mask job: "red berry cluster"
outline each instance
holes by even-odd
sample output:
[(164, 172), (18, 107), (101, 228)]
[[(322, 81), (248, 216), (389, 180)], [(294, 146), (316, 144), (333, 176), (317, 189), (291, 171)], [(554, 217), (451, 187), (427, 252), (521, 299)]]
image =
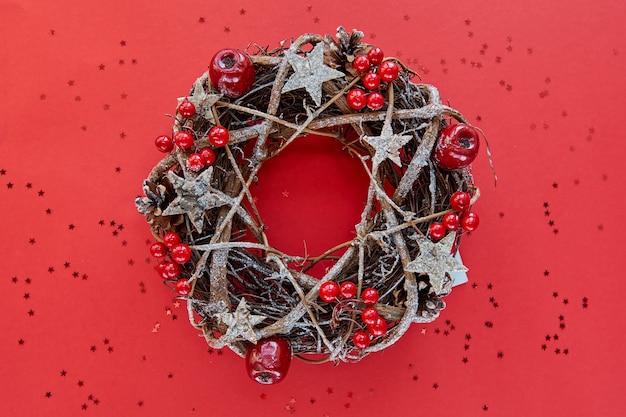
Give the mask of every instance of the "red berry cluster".
[[(160, 135), (155, 140), (155, 144), (158, 150), (162, 152), (167, 153), (173, 150), (175, 143), (180, 149), (189, 150), (193, 148), (195, 141), (193, 135), (187, 131), (179, 131), (174, 135), (173, 139), (166, 135)], [(212, 165), (215, 161), (216, 157), (215, 152), (210, 148), (202, 148), (193, 153), (189, 154), (187, 158), (187, 165), (190, 170), (197, 172), (208, 166)], [(228, 144), (230, 136), (229, 132), (224, 126), (215, 126), (209, 130), (208, 137), (209, 141), (213, 147), (222, 147)]]
[[(367, 330), (359, 330), (354, 333), (353, 338), (354, 346), (359, 349), (365, 349), (371, 344), (371, 336), (378, 337), (386, 334), (388, 328), (388, 324), (379, 314), (377, 309), (373, 307), (379, 301), (379, 292), (374, 288), (365, 288), (361, 294), (361, 301), (366, 306), (361, 312), (361, 319), (366, 326)], [(353, 282), (347, 281), (339, 285), (334, 282), (330, 281), (322, 284), (319, 290), (319, 295), (322, 300), (328, 303), (336, 301), (341, 297), (344, 300), (355, 300), (357, 292), (357, 286)]]
[[(175, 289), (178, 294), (182, 296), (188, 295), (191, 290), (190, 285), (187, 280), (183, 278), (179, 278), (182, 271), (181, 265), (186, 263), (191, 259), (192, 251), (190, 247), (186, 244), (181, 242), (180, 236), (174, 232), (167, 232), (163, 237), (163, 242), (155, 242), (150, 247), (150, 252), (159, 262), (157, 266), (157, 270), (162, 278), (168, 280), (177, 280), (175, 284)], [(168, 253), (170, 259), (166, 259)]]
[(392, 60), (388, 60), (384, 61), (384, 53), (379, 47), (374, 47), (368, 51), (367, 55), (361, 55), (356, 57), (353, 62), (353, 66), (357, 72), (363, 74), (361, 80), (366, 90), (371, 91), (369, 94), (359, 88), (351, 89), (347, 94), (346, 99), (349, 106), (355, 110), (360, 110), (366, 107), (366, 106), (372, 110), (381, 110), (386, 100), (380, 91), (381, 82), (391, 83), (398, 77), (400, 70), (398, 63)]
[(471, 232), (477, 229), (479, 222), (479, 218), (477, 214), (468, 210), (470, 207), (471, 199), (468, 193), (460, 191), (453, 193), (450, 199), (450, 206), (456, 212), (448, 213), (442, 217), (442, 222), (436, 222), (431, 224), (429, 228), (429, 235), (433, 241), (437, 241), (445, 237), (448, 231), (452, 231), (461, 230), (467, 232)]

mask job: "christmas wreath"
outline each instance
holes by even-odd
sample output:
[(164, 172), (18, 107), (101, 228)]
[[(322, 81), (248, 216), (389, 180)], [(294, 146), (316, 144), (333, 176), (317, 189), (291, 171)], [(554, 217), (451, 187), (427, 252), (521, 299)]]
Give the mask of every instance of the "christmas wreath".
[[(214, 349), (227, 346), (245, 359), (249, 375), (262, 384), (282, 381), (293, 356), (309, 362), (354, 361), (394, 344), (414, 322), (423, 323), (436, 320), (453, 283), (450, 273), (467, 270), (456, 255), (460, 236), (477, 228), (480, 219), (470, 208), (479, 195), (469, 168), (479, 149), (479, 132), (457, 111), (442, 103), (436, 87), (411, 80), (417, 75), (396, 58), (386, 57), (380, 48), (362, 42), (363, 33), (339, 28), (337, 37), (306, 34), (271, 51), (254, 45), (254, 53), (224, 48), (214, 56), (207, 71), (194, 83), (189, 95), (179, 98), (171, 134), (156, 137), (156, 148), (167, 154), (152, 170), (143, 184), (144, 195), (134, 202), (149, 224), (156, 241), (149, 249), (158, 260), (157, 272), (187, 304), (191, 323)], [(359, 160), (369, 179), (366, 203), (355, 228), (355, 238), (314, 258), (289, 255), (272, 246), (265, 233), (263, 221), (249, 190), (255, 182), (262, 181), (261, 166), (296, 140), (304, 140), (311, 133), (329, 136), (340, 142), (343, 150)], [(334, 263), (322, 277), (313, 277), (308, 273), (315, 264), (328, 259)]]

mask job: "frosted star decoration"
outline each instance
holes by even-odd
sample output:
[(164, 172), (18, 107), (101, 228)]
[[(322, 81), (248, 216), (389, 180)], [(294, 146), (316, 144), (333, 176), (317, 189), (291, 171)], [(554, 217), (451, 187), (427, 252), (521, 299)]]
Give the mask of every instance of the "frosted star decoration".
[(321, 105), (322, 91), (322, 84), (326, 81), (346, 76), (341, 72), (331, 68), (324, 64), (324, 47), (323, 42), (319, 42), (307, 56), (303, 57), (296, 54), (288, 50), (285, 52), (285, 56), (294, 70), (294, 72), (283, 86), (282, 93), (287, 92), (301, 88), (305, 88), (318, 107)]
[(420, 249), (420, 254), (412, 261), (406, 265), (405, 271), (428, 275), (431, 286), (436, 294), (441, 294), (446, 280), (452, 278), (446, 278), (446, 274), (453, 272), (464, 272), (468, 270), (462, 263), (450, 253), (456, 237), (456, 233), (450, 233), (438, 242), (434, 243), (429, 238), (422, 236), (417, 236), (416, 239)]
[(372, 147), (375, 151), (373, 158), (373, 164), (377, 166), (386, 159), (390, 159), (394, 163), (401, 167), (400, 150), (406, 143), (410, 141), (412, 137), (409, 135), (404, 135), (394, 134), (393, 130), (390, 123), (385, 123), (382, 129), (380, 136), (363, 136), (363, 140)]
[(197, 231), (201, 234), (204, 221), (204, 211), (228, 204), (228, 201), (210, 190), (210, 185), (213, 167), (210, 167), (194, 178), (183, 178), (172, 172), (168, 172), (167, 176), (175, 191), (177, 196), (167, 207), (162, 214), (166, 216), (182, 214), (187, 214)]
[(254, 330), (255, 326), (265, 320), (266, 316), (250, 314), (245, 298), (242, 298), (237, 307), (234, 313), (230, 313), (226, 312), (222, 313), (216, 313), (215, 316), (224, 324), (228, 326), (227, 332), (222, 337), (226, 338), (226, 340), (233, 341), (239, 338), (242, 338), (256, 344), (258, 339)]
[(212, 107), (222, 96), (222, 94), (207, 94), (204, 89), (203, 82), (204, 76), (195, 81), (193, 87), (191, 96), (178, 98), (178, 106), (184, 101), (187, 100), (194, 104), (196, 109), (196, 113), (213, 124), (215, 123)]

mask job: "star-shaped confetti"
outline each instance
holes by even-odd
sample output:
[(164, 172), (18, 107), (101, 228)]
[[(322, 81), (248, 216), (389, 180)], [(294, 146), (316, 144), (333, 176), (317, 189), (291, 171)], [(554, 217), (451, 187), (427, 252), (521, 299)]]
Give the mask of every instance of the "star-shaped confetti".
[(223, 323), (228, 326), (227, 332), (221, 337), (225, 337), (229, 341), (233, 341), (239, 338), (243, 338), (255, 344), (256, 344), (258, 340), (254, 328), (258, 324), (265, 320), (267, 316), (256, 315), (252, 315), (248, 309), (246, 300), (243, 297), (234, 313), (223, 312), (214, 315)]
[(436, 294), (441, 294), (443, 290), (444, 284), (447, 280), (446, 275), (455, 272), (464, 272), (468, 270), (461, 262), (450, 253), (456, 237), (456, 233), (451, 233), (436, 243), (432, 242), (429, 238), (417, 235), (416, 239), (420, 249), (420, 253), (414, 260), (407, 264), (405, 271), (423, 274), (427, 274), (431, 285)]
[(380, 136), (363, 136), (363, 140), (372, 147), (375, 151), (373, 158), (373, 163), (375, 166), (387, 159), (389, 159), (397, 165), (401, 166), (399, 149), (413, 138), (409, 135), (404, 135), (394, 134), (393, 130), (390, 123), (385, 122), (382, 129)]
[(202, 76), (194, 83), (192, 96), (186, 97), (182, 97), (178, 98), (178, 102), (179, 106), (184, 100), (187, 100), (194, 104), (196, 109), (196, 113), (210, 122), (216, 124), (212, 110), (212, 106), (223, 96), (220, 94), (207, 94), (204, 89), (203, 82), (204, 78)]
[(320, 41), (307, 56), (303, 57), (296, 54), (288, 50), (285, 52), (285, 56), (295, 71), (290, 77), (284, 85), (282, 91), (283, 93), (301, 88), (305, 88), (316, 104), (320, 107), (322, 94), (322, 84), (326, 81), (338, 78), (343, 77), (343, 73), (324, 64), (324, 45)]
[(210, 167), (194, 178), (183, 178), (172, 172), (168, 172), (167, 176), (178, 196), (166, 207), (162, 214), (166, 216), (182, 214), (187, 214), (198, 232), (202, 231), (204, 220), (204, 211), (228, 204), (228, 201), (218, 194), (211, 191), (210, 185), (213, 169), (213, 167)]

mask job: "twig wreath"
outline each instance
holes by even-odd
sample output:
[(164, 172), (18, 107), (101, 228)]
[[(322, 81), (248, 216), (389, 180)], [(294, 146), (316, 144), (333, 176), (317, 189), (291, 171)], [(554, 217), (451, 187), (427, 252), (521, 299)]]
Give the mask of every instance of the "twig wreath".
[[(478, 216), (469, 209), (479, 196), (469, 168), (479, 148), (479, 134), (459, 112), (441, 103), (436, 87), (410, 81), (416, 74), (397, 59), (385, 56), (380, 49), (362, 42), (363, 33), (339, 28), (337, 37), (306, 34), (271, 51), (257, 46), (254, 54), (226, 48), (215, 55), (207, 72), (195, 81), (189, 96), (179, 98), (171, 136), (159, 136), (154, 143), (166, 155), (152, 170), (143, 185), (145, 196), (136, 199), (138, 209), (145, 216), (157, 241), (149, 248), (158, 261), (158, 272), (178, 295), (186, 299), (191, 323), (214, 349), (227, 346), (246, 360), (249, 376), (261, 383), (278, 383), (286, 374), (292, 355), (308, 362), (343, 361), (352, 362), (394, 344), (412, 324), (435, 321), (453, 284), (450, 273), (467, 270), (456, 255), (460, 236), (477, 228)], [(312, 258), (289, 255), (272, 246), (264, 231), (264, 224), (249, 188), (262, 178), (259, 170), (268, 159), (276, 157), (295, 140), (304, 140), (308, 134), (329, 136), (340, 142), (343, 150), (360, 161), (369, 178), (367, 201), (355, 227), (355, 238)], [(307, 273), (322, 260), (333, 260), (333, 264), (320, 279)]]

